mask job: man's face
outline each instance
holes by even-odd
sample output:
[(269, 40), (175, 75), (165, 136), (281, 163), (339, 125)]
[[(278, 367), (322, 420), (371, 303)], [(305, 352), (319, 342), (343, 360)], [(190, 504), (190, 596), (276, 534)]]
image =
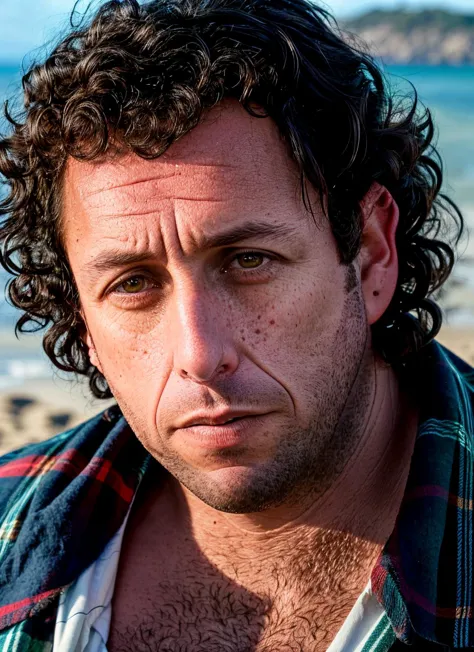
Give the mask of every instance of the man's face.
[[(64, 239), (88, 329), (92, 361), (102, 370), (127, 420), (144, 447), (184, 485), (205, 502), (224, 511), (251, 512), (275, 506), (322, 486), (345, 464), (358, 434), (353, 415), (347, 416), (348, 399), (358, 386), (363, 412), (363, 384), (360, 371), (367, 348), (368, 328), (359, 283), (348, 292), (347, 269), (339, 263), (337, 248), (328, 223), (314, 201), (316, 220), (305, 210), (301, 198), (298, 174), (271, 120), (252, 118), (238, 105), (228, 101), (210, 113), (206, 120), (157, 160), (146, 161), (132, 155), (97, 163), (70, 162), (66, 171), (63, 204)], [(241, 417), (231, 425), (216, 424), (234, 416)]]

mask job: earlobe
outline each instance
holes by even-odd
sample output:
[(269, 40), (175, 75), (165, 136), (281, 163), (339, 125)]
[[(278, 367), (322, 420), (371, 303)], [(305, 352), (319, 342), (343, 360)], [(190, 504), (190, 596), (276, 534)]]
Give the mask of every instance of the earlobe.
[(396, 288), (398, 277), (398, 259), (396, 245), (396, 234), (399, 218), (398, 207), (388, 190), (379, 184), (374, 182), (361, 204), (363, 223), (362, 243), (359, 259), (362, 287), (366, 308), (368, 323), (372, 325), (381, 318), (391, 302)]
[(103, 372), (100, 361), (98, 357), (94, 342), (89, 330), (87, 323), (83, 314), (80, 315), (84, 324), (84, 333), (82, 338), (85, 343), (87, 347), (90, 361), (93, 366), (97, 367), (97, 368), (103, 375)]
[(86, 340), (89, 356), (92, 365), (98, 368), (101, 373), (103, 373), (99, 359), (91, 336), (90, 335), (89, 331), (87, 331)]

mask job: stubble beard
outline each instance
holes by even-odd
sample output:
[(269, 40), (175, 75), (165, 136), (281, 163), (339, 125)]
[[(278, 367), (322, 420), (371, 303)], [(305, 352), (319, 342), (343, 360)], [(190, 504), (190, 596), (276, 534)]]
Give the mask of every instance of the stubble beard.
[[(304, 428), (296, 424), (286, 430), (271, 461), (252, 469), (246, 474), (237, 473), (235, 483), (227, 482), (225, 486), (212, 482), (202, 472), (197, 472), (168, 450), (153, 455), (181, 484), (210, 507), (222, 512), (246, 514), (260, 512), (283, 505), (294, 506), (308, 505), (325, 492), (340, 474), (348, 462), (362, 435), (364, 421), (369, 407), (372, 393), (371, 358), (369, 348), (369, 332), (363, 300), (359, 287), (355, 287), (346, 297), (339, 324), (335, 330), (327, 367), (315, 369), (313, 415), (310, 425)], [(123, 397), (113, 392), (124, 415), (140, 441), (145, 444), (148, 429), (134, 410), (129, 408)]]

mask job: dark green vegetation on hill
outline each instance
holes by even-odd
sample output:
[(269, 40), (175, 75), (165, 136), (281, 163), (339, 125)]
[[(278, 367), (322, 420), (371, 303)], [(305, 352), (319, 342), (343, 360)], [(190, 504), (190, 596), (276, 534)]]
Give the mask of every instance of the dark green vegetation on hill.
[(474, 14), (470, 15), (464, 15), (450, 12), (438, 9), (433, 9), (415, 12), (406, 10), (396, 10), (392, 11), (382, 10), (374, 10), (355, 18), (350, 21), (350, 26), (356, 29), (363, 29), (376, 26), (382, 23), (389, 22), (394, 30), (403, 32), (418, 28), (438, 28), (446, 32), (455, 29), (474, 29)]
[(399, 10), (392, 11), (374, 10), (352, 19), (345, 24), (344, 28), (366, 41), (373, 52), (384, 59), (388, 63), (451, 64), (474, 64), (474, 15), (464, 15), (437, 9), (419, 11)]

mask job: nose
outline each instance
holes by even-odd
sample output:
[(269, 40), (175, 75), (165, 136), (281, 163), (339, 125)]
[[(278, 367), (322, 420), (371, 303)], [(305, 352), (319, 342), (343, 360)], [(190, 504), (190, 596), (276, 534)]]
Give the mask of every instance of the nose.
[(218, 301), (205, 290), (201, 288), (191, 287), (175, 288), (173, 316), (170, 322), (173, 345), (173, 355), (174, 371), (182, 377), (203, 384), (212, 382), (216, 377), (231, 374), (236, 370), (239, 364), (239, 356), (234, 344), (232, 331)]

